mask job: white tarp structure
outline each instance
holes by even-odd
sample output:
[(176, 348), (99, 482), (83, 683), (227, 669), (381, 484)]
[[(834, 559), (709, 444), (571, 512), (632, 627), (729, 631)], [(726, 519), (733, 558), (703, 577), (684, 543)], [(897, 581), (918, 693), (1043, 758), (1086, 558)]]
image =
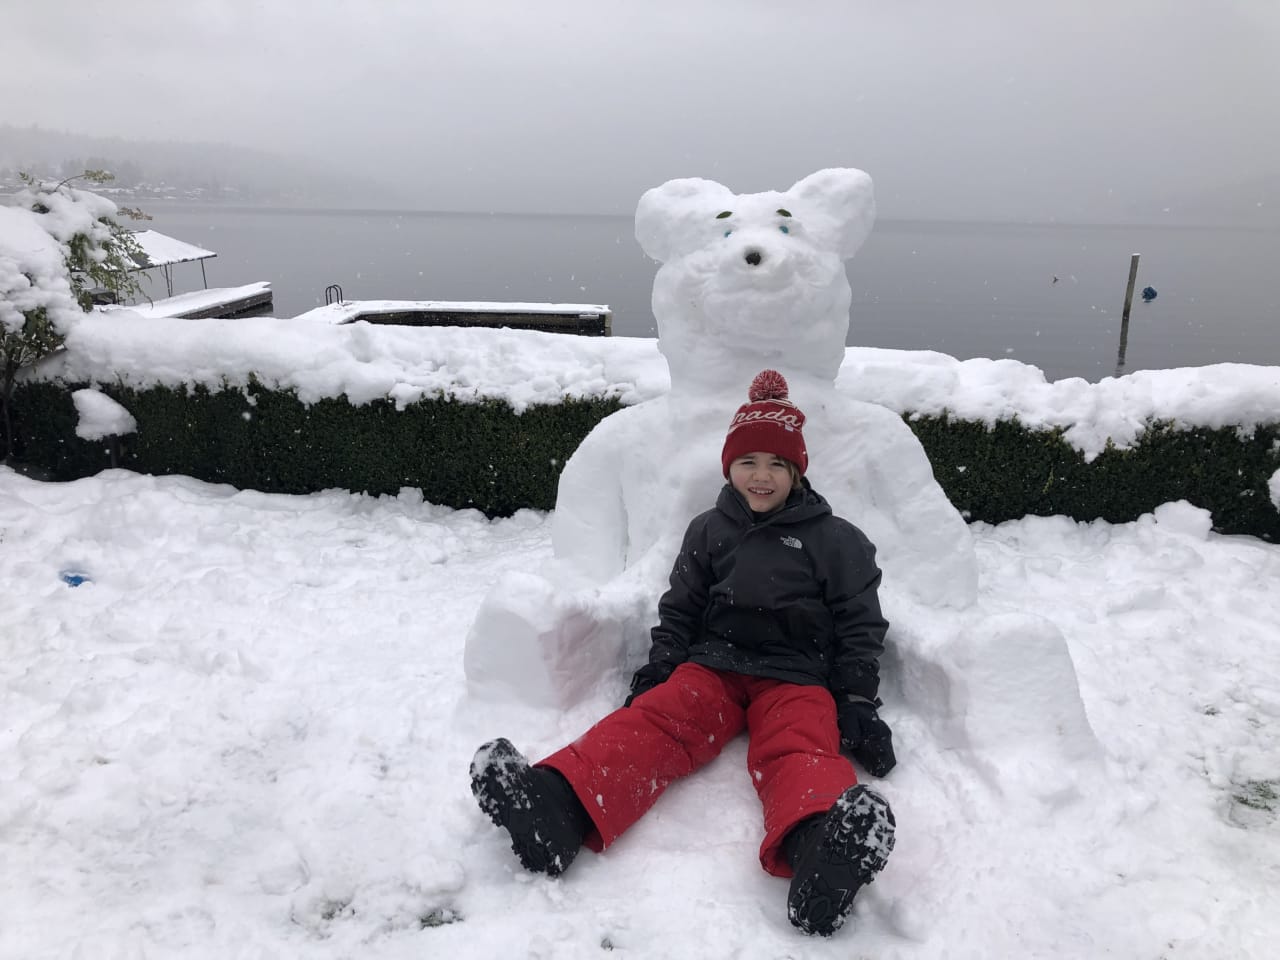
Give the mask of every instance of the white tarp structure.
[(153, 230), (133, 232), (133, 238), (142, 251), (142, 257), (133, 257), (141, 269), (149, 269), (173, 264), (207, 259), (218, 256), (215, 252), (193, 245)]
[(218, 255), (214, 252), (152, 230), (133, 232), (133, 238), (140, 248), (140, 252), (132, 257), (139, 271), (158, 268), (163, 272), (169, 297), (173, 297), (173, 286), (171, 268), (173, 264), (197, 261), (201, 262), (203, 284), (207, 289), (207, 277), (204, 271), (203, 261)]

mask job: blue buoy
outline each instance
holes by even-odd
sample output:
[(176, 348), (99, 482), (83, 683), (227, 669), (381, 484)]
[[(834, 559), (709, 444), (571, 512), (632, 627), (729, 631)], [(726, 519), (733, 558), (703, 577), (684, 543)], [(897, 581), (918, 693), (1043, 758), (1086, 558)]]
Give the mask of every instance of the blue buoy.
[(1158, 297), (1157, 291), (1152, 286), (1147, 286), (1142, 290), (1141, 295), (1144, 302), (1150, 302)]
[(88, 582), (92, 582), (88, 575), (78, 572), (70, 570), (60, 572), (60, 577), (69, 587), (77, 587), (82, 584)]

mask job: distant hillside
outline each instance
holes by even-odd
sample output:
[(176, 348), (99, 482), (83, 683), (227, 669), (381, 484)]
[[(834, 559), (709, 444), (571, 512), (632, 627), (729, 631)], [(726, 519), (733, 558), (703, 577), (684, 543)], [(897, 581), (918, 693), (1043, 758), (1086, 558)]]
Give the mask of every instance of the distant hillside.
[(397, 203), (396, 190), (360, 175), (328, 169), (316, 161), (224, 144), (146, 141), (96, 137), (48, 129), (0, 124), (0, 189), (12, 185), (21, 170), (40, 176), (69, 176), (87, 169), (106, 169), (117, 175), (111, 193), (127, 198), (148, 199), (164, 197), (305, 206), (372, 206)]

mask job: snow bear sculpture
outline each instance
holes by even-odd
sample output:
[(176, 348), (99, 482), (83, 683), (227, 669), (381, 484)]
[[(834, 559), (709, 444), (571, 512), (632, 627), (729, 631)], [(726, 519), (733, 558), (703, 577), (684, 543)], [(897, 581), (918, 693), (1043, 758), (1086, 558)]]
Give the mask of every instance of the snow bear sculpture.
[(977, 565), (967, 526), (936, 483), (923, 448), (898, 414), (837, 392), (835, 384), (845, 353), (851, 295), (844, 265), (867, 237), (875, 216), (871, 179), (860, 170), (828, 168), (803, 179), (786, 191), (737, 195), (711, 180), (679, 178), (644, 193), (636, 213), (636, 236), (647, 255), (661, 262), (651, 298), (662, 352), (671, 372), (671, 392), (609, 416), (590, 433), (563, 469), (552, 530), (555, 562), (547, 572), (506, 576), (485, 600), (466, 643), (465, 666), (472, 694), (563, 707), (574, 703), (609, 669), (634, 666), (647, 649), (647, 635), (684, 529), (693, 516), (711, 506), (722, 483), (719, 454), (728, 423), (760, 369), (777, 368), (790, 383), (792, 399), (805, 411), (810, 480), (838, 513), (856, 524), (875, 542), (887, 582), (931, 606), (966, 607), (977, 593)]

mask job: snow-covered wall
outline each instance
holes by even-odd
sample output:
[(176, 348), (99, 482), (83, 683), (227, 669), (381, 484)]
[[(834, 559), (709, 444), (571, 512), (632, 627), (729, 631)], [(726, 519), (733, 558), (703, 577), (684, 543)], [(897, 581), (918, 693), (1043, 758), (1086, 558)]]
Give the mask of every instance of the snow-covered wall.
[[(517, 411), (569, 397), (615, 397), (628, 406), (667, 392), (671, 380), (655, 339), (591, 338), (511, 330), (379, 326), (362, 322), (340, 326), (285, 319), (170, 321), (119, 310), (86, 316), (68, 336), (66, 351), (48, 360), (29, 376), (73, 383), (121, 383), (131, 387), (201, 385), (214, 389), (244, 387), (252, 375), (265, 385), (295, 390), (303, 403), (344, 395), (357, 405), (388, 397), (401, 406), (425, 397), (505, 400)], [(1167, 421), (1179, 427), (1238, 427), (1247, 433), (1260, 424), (1280, 422), (1280, 368), (1235, 364), (1138, 372), (1093, 383), (1077, 378), (1048, 382), (1038, 368), (1012, 360), (959, 360), (939, 353), (848, 347), (836, 389), (903, 414), (941, 415), (988, 423), (1015, 418), (1032, 429), (1064, 428), (1066, 439), (1091, 460), (1111, 442), (1122, 449), (1133, 444), (1152, 421)]]

